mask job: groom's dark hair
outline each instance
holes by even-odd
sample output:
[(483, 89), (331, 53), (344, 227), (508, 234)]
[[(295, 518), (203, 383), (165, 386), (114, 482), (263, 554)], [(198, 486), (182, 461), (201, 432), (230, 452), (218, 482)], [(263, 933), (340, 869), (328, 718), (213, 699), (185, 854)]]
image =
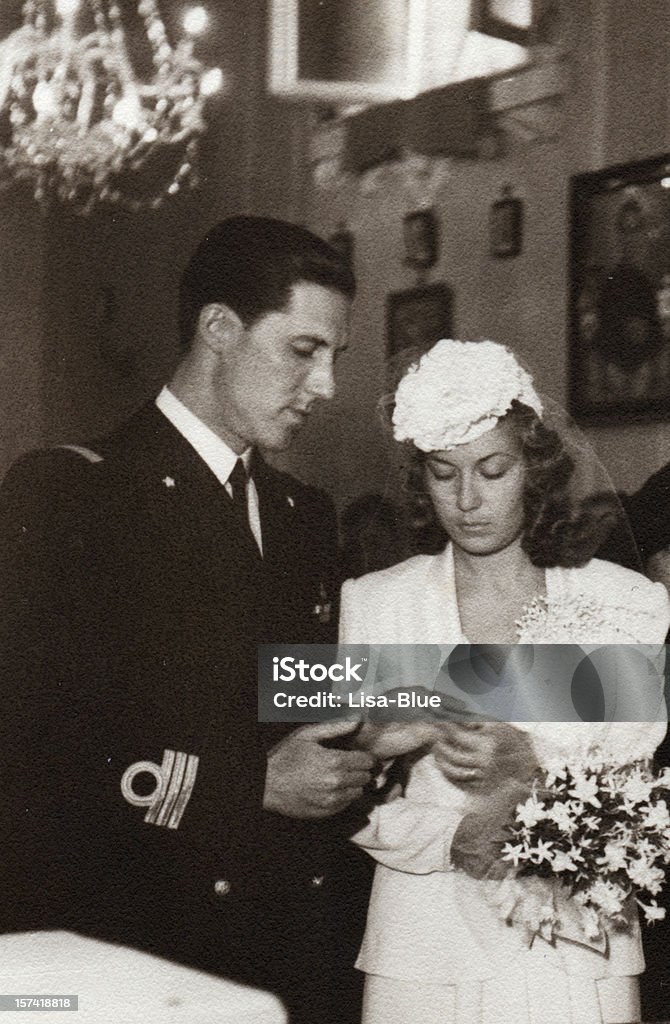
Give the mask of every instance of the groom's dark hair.
[(230, 307), (247, 327), (263, 315), (286, 307), (292, 287), (299, 282), (312, 283), (341, 292), (347, 299), (354, 299), (355, 279), (349, 260), (324, 240), (299, 225), (275, 219), (251, 216), (234, 216), (212, 227), (195, 250), (182, 275), (179, 298), (179, 330), (181, 346), (185, 350), (191, 345), (201, 308), (218, 301)]

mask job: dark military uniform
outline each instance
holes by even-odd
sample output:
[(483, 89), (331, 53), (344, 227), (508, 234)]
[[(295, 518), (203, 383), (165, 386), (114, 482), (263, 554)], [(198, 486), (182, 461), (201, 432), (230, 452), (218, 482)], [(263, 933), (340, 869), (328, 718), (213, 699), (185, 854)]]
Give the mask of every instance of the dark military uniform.
[(232, 512), (232, 502), (209, 468), (154, 405), (94, 449), (99, 459), (68, 448), (31, 454), (12, 467), (0, 492), (2, 699), (0, 749), (3, 762), (1, 816), (5, 870), (0, 902), (3, 930), (60, 927), (136, 947), (196, 967), (270, 988), (282, 996), (296, 1021), (356, 1020), (353, 964), (367, 901), (365, 870), (346, 841), (353, 816), (303, 823), (262, 812), (267, 750), (281, 734), (256, 722), (256, 642), (330, 642), (332, 625), (323, 622), (323, 605), (334, 596), (336, 569), (335, 519), (326, 497), (258, 461), (254, 477), (259, 496), (264, 558)]

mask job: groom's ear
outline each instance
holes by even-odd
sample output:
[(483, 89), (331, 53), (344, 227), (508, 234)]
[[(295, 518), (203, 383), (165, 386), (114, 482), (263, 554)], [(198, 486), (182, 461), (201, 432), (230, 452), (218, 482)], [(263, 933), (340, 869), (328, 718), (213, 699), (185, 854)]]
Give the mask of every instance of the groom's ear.
[(244, 334), (244, 326), (238, 314), (230, 307), (223, 303), (210, 303), (201, 309), (198, 319), (198, 335), (206, 346), (213, 351), (224, 355), (232, 346), (236, 346), (241, 341)]

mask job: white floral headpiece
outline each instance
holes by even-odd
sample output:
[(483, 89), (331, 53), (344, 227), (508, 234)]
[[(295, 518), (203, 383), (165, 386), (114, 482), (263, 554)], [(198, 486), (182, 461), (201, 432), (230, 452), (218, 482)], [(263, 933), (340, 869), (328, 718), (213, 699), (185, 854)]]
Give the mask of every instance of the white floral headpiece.
[(518, 363), (511, 351), (501, 344), (490, 341), (470, 342), (445, 339), (440, 341), (405, 373), (396, 391), (393, 418), (394, 436), (397, 441), (411, 440), (417, 448), (425, 452), (447, 450), (474, 440), (495, 426), (498, 420), (508, 412), (514, 399), (542, 415), (543, 408), (530, 376)]

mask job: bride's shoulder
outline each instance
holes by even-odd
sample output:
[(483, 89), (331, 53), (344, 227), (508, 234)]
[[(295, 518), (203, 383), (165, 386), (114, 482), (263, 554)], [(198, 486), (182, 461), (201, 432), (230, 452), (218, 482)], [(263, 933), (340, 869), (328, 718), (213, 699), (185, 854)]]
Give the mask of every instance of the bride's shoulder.
[(563, 576), (567, 596), (578, 595), (591, 599), (605, 608), (618, 608), (624, 613), (628, 612), (646, 616), (658, 623), (659, 629), (667, 630), (670, 623), (670, 598), (663, 584), (653, 582), (640, 573), (611, 562), (599, 559), (593, 559), (585, 565), (577, 568), (558, 570)]

